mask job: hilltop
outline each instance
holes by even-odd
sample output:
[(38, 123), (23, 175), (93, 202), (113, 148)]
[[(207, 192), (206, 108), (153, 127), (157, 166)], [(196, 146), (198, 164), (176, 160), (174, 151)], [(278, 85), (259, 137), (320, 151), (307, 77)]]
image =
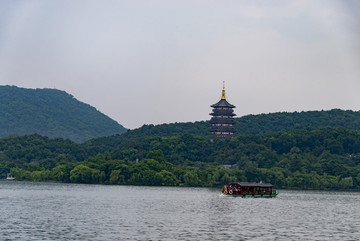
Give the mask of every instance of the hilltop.
[(124, 127), (91, 106), (79, 101), (69, 94), (64, 91), (53, 89), (31, 89), (21, 88), (14, 86), (0, 86), (0, 137), (25, 135), (34, 133), (54, 138), (58, 137), (68, 139), (77, 142), (83, 142), (90, 139), (98, 137), (120, 134), (126, 131)]

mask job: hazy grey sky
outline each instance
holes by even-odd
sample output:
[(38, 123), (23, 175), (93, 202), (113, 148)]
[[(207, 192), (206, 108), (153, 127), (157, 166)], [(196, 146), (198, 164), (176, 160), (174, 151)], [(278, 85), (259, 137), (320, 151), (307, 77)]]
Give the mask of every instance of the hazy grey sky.
[(95, 107), (127, 128), (135, 128), (148, 124), (207, 120), (211, 111), (210, 105), (216, 103), (221, 97), (222, 81), (226, 81), (226, 91), (229, 102), (238, 107), (234, 111), (238, 116), (282, 111), (323, 110), (335, 108), (360, 110), (360, 1), (338, 0), (265, 1), (165, 0), (120, 0), (116, 1), (66, 0), (0, 0), (0, 85), (13, 85), (29, 88), (57, 88), (72, 94), (76, 98)]

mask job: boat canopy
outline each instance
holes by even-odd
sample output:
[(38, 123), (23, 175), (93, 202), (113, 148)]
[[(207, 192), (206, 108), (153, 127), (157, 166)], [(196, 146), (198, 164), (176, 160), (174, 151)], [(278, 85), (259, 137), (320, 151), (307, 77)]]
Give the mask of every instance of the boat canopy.
[(244, 182), (234, 182), (232, 183), (227, 183), (226, 186), (232, 185), (233, 186), (250, 187), (257, 187), (268, 188), (273, 187), (273, 185), (269, 183), (258, 183), (252, 182), (254, 183)]

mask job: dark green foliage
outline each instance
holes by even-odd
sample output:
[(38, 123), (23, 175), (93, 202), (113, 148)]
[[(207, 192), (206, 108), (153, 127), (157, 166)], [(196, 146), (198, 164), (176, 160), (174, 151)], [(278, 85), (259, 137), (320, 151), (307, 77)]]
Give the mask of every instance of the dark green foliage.
[(351, 129), (360, 129), (360, 111), (333, 109), (328, 111), (318, 111), (296, 112), (290, 113), (286, 112), (244, 116), (240, 118), (236, 118), (236, 122), (235, 126), (238, 133), (249, 135), (257, 135), (271, 132), (275, 132), (305, 129), (307, 128), (314, 129), (320, 127), (345, 127)]
[(51, 139), (37, 135), (4, 138), (0, 139), (0, 174), (3, 179), (9, 171), (19, 180), (57, 181), (83, 183), (151, 185), (218, 186), (231, 181), (260, 181), (271, 182), (279, 188), (322, 189), (353, 189), (360, 188), (360, 131), (342, 128), (335, 128), (326, 127), (315, 129), (295, 130), (286, 132), (270, 133), (255, 136), (251, 135), (240, 135), (232, 139), (223, 141), (217, 140), (211, 141), (206, 137), (187, 134), (164, 137), (146, 137), (134, 139), (125, 146), (120, 145), (116, 148), (104, 146), (95, 152), (95, 147), (87, 144), (78, 144), (64, 139)]
[(65, 140), (60, 138), (52, 139), (35, 134), (33, 135), (28, 135), (20, 137), (12, 137), (0, 138), (0, 161), (8, 161), (16, 165), (33, 165), (42, 167), (48, 169), (63, 163), (83, 161), (91, 154), (88, 149), (69, 140)]
[(0, 86), (0, 137), (33, 134), (35, 133), (53, 138), (59, 137), (63, 138), (70, 139), (76, 142), (82, 142), (96, 137), (120, 134), (126, 131), (126, 129), (113, 120), (98, 111), (94, 108), (77, 100), (72, 96), (63, 91), (52, 89), (26, 89), (13, 86)]
[[(343, 127), (351, 129), (360, 129), (360, 111), (355, 111), (334, 109), (329, 111), (313, 111), (288, 113), (286, 112), (244, 116), (239, 118), (235, 118), (236, 123), (235, 126), (237, 135), (260, 135), (272, 132), (278, 132), (305, 129), (315, 129), (321, 127)], [(207, 120), (193, 123), (179, 123), (155, 125), (145, 125), (137, 129), (129, 130), (124, 134), (107, 137), (97, 138), (91, 140), (86, 144), (99, 151), (105, 150), (112, 150), (118, 148), (123, 148), (143, 137), (154, 136), (164, 137), (187, 134), (209, 137), (210, 124)], [(273, 144), (279, 152), (285, 153), (290, 151), (294, 143), (288, 138), (286, 132), (277, 143), (275, 141)], [(352, 148), (352, 139), (346, 140), (346, 148)], [(342, 151), (340, 147), (332, 146), (334, 150)], [(303, 140), (305, 144), (308, 142), (317, 145), (309, 140)]]
[(121, 135), (118, 135), (96, 138), (88, 141), (86, 144), (95, 148), (99, 151), (106, 149), (109, 150), (109, 149), (122, 148), (128, 145), (128, 144), (141, 138), (145, 138), (150, 136), (154, 136), (165, 137), (170, 136), (181, 135), (186, 133), (195, 135), (208, 136), (208, 131), (210, 127), (209, 123), (204, 121), (190, 123), (177, 123), (156, 125), (144, 125), (141, 127), (133, 130), (129, 130)]

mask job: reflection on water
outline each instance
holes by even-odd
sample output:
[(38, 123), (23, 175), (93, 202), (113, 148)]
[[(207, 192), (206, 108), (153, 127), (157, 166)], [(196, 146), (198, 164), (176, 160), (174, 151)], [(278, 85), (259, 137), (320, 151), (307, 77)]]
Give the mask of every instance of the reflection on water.
[(160, 187), (114, 186), (43, 183), (18, 182), (0, 182), (0, 209), (1, 213), (0, 226), (1, 231), (0, 240), (223, 240), (227, 239), (232, 240), (360, 240), (360, 192), (289, 191), (281, 190), (279, 196), (273, 199), (251, 198), (239, 198), (222, 196), (220, 189)]

